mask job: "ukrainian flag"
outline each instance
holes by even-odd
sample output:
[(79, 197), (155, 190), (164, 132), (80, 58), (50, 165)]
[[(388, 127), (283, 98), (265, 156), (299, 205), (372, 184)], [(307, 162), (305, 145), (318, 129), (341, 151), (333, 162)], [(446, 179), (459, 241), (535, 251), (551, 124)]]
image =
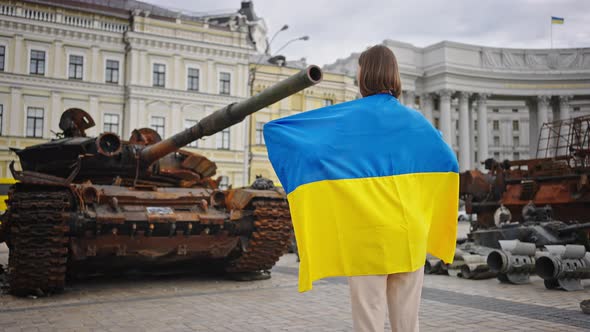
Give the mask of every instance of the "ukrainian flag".
[(564, 24), (564, 18), (563, 18), (552, 16), (551, 19), (551, 23), (554, 24)]
[(263, 129), (271, 163), (287, 193), (301, 260), (299, 274), (299, 292), (312, 289), (312, 282), (325, 277), (339, 276), (376, 275), (415, 271), (424, 265), (427, 252), (449, 263), (453, 261), (457, 228), (458, 196), (459, 180), (457, 159), (438, 131), (418, 112), (404, 106), (394, 97), (388, 94), (379, 94), (352, 101), (290, 116), (267, 123)]

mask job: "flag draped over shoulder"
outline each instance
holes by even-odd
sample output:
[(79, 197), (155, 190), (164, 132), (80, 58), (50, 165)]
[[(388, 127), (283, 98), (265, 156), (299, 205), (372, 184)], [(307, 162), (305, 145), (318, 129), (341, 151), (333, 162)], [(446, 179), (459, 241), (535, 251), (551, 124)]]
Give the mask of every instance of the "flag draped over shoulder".
[(288, 196), (300, 256), (299, 291), (311, 290), (313, 281), (326, 277), (340, 276), (376, 275), (415, 271), (424, 265), (427, 252), (449, 263), (453, 261), (457, 228), (459, 178), (457, 159), (438, 131), (418, 112), (400, 104), (396, 98), (388, 94), (380, 94), (291, 116), (268, 122), (263, 129), (270, 160)]

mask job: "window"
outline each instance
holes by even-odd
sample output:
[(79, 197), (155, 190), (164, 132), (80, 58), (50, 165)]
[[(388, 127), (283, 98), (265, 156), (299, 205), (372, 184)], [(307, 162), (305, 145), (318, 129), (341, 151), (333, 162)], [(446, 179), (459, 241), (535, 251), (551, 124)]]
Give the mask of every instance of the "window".
[(2, 135), (3, 121), (3, 106), (4, 105), (0, 104), (0, 136)]
[(263, 129), (265, 122), (256, 122), (256, 135), (255, 144), (259, 145), (263, 145), (265, 144), (263, 132)]
[(499, 109), (495, 108), (492, 110), (494, 113), (498, 113), (499, 111)]
[(154, 63), (153, 66), (153, 86), (156, 87), (165, 87), (165, 66), (164, 64), (160, 64)]
[(499, 120), (493, 120), (493, 130), (499, 130)]
[(324, 99), (323, 102), (323, 106), (328, 106), (333, 105), (333, 100), (331, 99)]
[(580, 107), (573, 107), (573, 111), (576, 112), (580, 111)]
[(499, 161), (500, 157), (500, 153), (498, 152), (494, 152), (494, 159), (498, 161)]
[(517, 109), (512, 109), (513, 114), (514, 113), (518, 113), (519, 110)]
[(106, 63), (105, 82), (108, 83), (113, 83), (118, 84), (119, 80), (119, 61), (115, 60), (107, 60)]
[(110, 132), (114, 133), (119, 134), (119, 116), (120, 115), (116, 114), (105, 113), (104, 115), (103, 130), (105, 132)]
[(513, 160), (518, 160), (520, 159), (520, 155), (519, 152), (513, 152)]
[(457, 129), (458, 131), (459, 127), (459, 122), (457, 119), (455, 122), (455, 129)]
[(440, 122), (439, 118), (434, 118), (434, 124), (435, 128), (439, 129), (439, 120)]
[(31, 50), (30, 59), (30, 74), (40, 75), (44, 75), (45, 73), (45, 51), (33, 50)]
[(220, 92), (218, 93), (225, 95), (230, 95), (230, 84), (231, 78), (230, 73), (224, 72), (220, 72)]
[(513, 129), (514, 131), (518, 131), (519, 129), (519, 121), (517, 120), (513, 120)]
[(478, 158), (478, 153), (476, 150), (474, 153), (474, 160), (476, 163), (479, 159)]
[(478, 136), (474, 136), (474, 143), (476, 143), (477, 145), (478, 141)]
[(191, 91), (199, 91), (199, 69), (193, 68), (189, 68), (188, 71), (187, 89)]
[(40, 108), (29, 107), (27, 110), (27, 114), (26, 133), (27, 137), (42, 137), (43, 135), (44, 109)]
[[(185, 119), (185, 129), (192, 127), (198, 123), (198, 120)], [(198, 140), (197, 140), (188, 144), (187, 146), (192, 147), (198, 147)]]
[(0, 71), (4, 71), (5, 65), (5, 46), (0, 46)]
[(83, 76), (83, 57), (78, 55), (70, 55), (69, 58), (69, 63), (68, 78), (71, 79), (82, 80)]
[(493, 140), (495, 146), (499, 146), (500, 144), (500, 138), (499, 136), (495, 136), (494, 135)]
[(230, 148), (230, 129), (228, 128), (223, 130), (217, 134), (217, 149), (222, 149), (229, 150)]
[(477, 130), (479, 129), (477, 129), (478, 127), (478, 121), (476, 120), (474, 120), (474, 129)]
[(152, 116), (151, 119), (151, 128), (155, 130), (160, 136), (162, 138), (166, 137), (165, 136), (165, 119), (164, 117), (156, 116)]
[(520, 146), (520, 141), (519, 136), (514, 136), (513, 139), (513, 145), (516, 147)]

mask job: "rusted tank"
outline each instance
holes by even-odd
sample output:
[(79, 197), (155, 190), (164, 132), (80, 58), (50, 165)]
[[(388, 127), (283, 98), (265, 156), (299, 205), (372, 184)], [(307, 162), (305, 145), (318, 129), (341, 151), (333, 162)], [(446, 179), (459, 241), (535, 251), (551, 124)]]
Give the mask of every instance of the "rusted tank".
[(291, 234), (291, 222), (284, 192), (267, 181), (258, 181), (248, 188), (220, 190), (215, 179), (216, 165), (205, 157), (180, 148), (198, 139), (211, 135), (240, 122), (247, 116), (322, 80), (320, 67), (312, 66), (246, 100), (229, 105), (204, 118), (194, 126), (164, 140), (154, 131), (146, 128), (134, 130), (129, 141), (122, 141), (115, 133), (104, 133), (96, 138), (86, 136), (85, 131), (95, 123), (83, 110), (70, 109), (63, 114), (60, 121), (61, 137), (46, 143), (15, 151), (21, 161), (22, 171), (18, 171), (11, 165), (12, 174), (19, 182), (10, 190), (4, 230), (9, 250), (9, 283), (13, 294), (45, 293), (63, 290), (68, 272), (92, 271), (96, 268), (127, 268), (133, 266), (161, 267), (171, 264), (189, 266), (218, 265), (238, 278), (253, 279), (270, 277), (269, 271), (288, 246)]
[[(473, 223), (473, 229), (495, 227), (493, 215), (502, 204), (513, 216), (520, 216), (524, 207), (530, 203), (540, 208), (550, 206), (554, 219), (566, 222), (590, 222), (590, 116), (584, 116), (566, 120), (562, 120), (544, 124), (541, 130), (536, 159), (499, 162), (491, 159), (485, 161), (486, 174), (476, 169), (461, 174), (460, 196), (465, 202), (467, 212), (477, 214), (477, 221)], [(530, 218), (543, 220), (542, 211), (536, 210), (528, 214)]]
[[(579, 281), (569, 282), (551, 277), (549, 262), (559, 262), (561, 257), (550, 252), (556, 246), (564, 246), (558, 252), (572, 245), (580, 245), (575, 252), (590, 250), (588, 235), (590, 228), (590, 115), (544, 124), (541, 130), (535, 159), (499, 162), (489, 158), (484, 163), (487, 174), (476, 169), (460, 174), (460, 198), (465, 201), (466, 212), (478, 215), (471, 222), (471, 227), (467, 242), (459, 244), (456, 258), (459, 263), (446, 267), (450, 270), (456, 268), (465, 277), (497, 276), (500, 280), (515, 283), (526, 283), (530, 273), (541, 271), (540, 276), (547, 276), (547, 288), (559, 287), (570, 290), (581, 289)], [(577, 275), (584, 278), (590, 276), (578, 271), (570, 273), (555, 274), (559, 277)], [(543, 258), (540, 267), (535, 266), (538, 256), (551, 255), (551, 260)], [(587, 268), (580, 263), (575, 268)], [(477, 262), (469, 265), (476, 255)]]

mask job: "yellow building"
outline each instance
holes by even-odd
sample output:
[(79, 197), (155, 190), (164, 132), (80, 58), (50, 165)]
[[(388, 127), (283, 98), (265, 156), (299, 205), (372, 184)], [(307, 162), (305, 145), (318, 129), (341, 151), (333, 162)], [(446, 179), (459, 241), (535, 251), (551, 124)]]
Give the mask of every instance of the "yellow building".
[[(323, 81), (317, 85), (304, 90), (252, 115), (249, 121), (249, 145), (250, 157), (248, 168), (250, 183), (255, 179), (256, 175), (261, 175), (272, 180), (277, 184), (280, 183), (269, 161), (263, 135), (263, 127), (265, 123), (275, 119), (310, 110), (355, 99), (358, 97), (358, 90), (352, 78), (341, 74), (324, 72)], [(250, 70), (254, 72), (253, 95), (272, 85), (300, 71), (305, 66), (284, 66), (269, 64), (256, 65), (251, 63)]]

